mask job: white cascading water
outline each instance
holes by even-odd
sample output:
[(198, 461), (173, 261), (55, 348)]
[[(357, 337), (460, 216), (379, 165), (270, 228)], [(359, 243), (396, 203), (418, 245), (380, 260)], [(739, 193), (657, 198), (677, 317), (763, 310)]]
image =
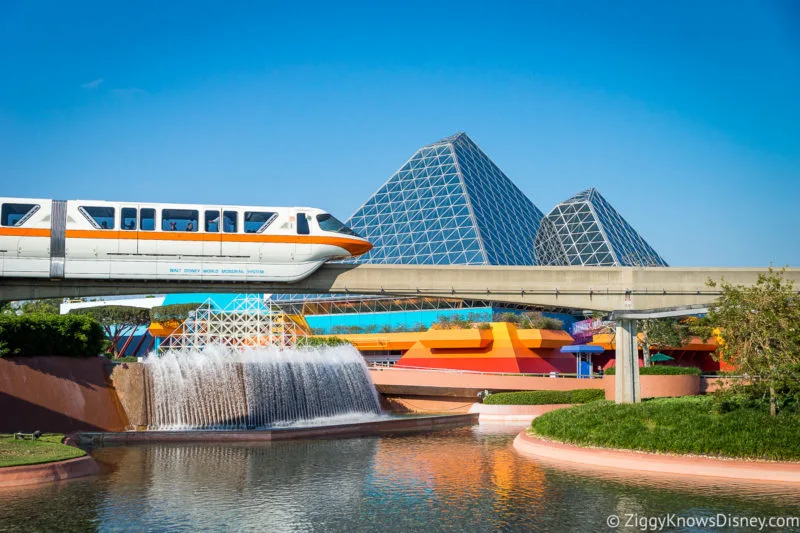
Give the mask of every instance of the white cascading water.
[(362, 356), (350, 345), (332, 347), (291, 349), (259, 348), (243, 351), (234, 351), (221, 347), (207, 347), (200, 351), (167, 351), (160, 355), (151, 355), (144, 360), (150, 385), (150, 429), (169, 430), (200, 429), (249, 429), (282, 426), (311, 421), (322, 423), (331, 419), (343, 420), (352, 415), (367, 415), (373, 417), (381, 412), (377, 394)]

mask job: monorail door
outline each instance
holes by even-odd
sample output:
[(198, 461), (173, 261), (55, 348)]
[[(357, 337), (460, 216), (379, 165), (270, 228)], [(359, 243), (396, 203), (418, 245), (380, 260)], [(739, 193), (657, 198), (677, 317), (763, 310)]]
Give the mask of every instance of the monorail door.
[(307, 261), (310, 257), (312, 252), (312, 246), (310, 240), (310, 218), (305, 212), (298, 212), (296, 215), (296, 226), (297, 238), (293, 255), (294, 261), (299, 262)]

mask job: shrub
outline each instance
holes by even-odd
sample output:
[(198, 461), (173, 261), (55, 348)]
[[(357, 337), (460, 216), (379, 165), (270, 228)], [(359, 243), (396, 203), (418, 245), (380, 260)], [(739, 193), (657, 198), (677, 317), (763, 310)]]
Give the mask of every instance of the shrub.
[(298, 348), (307, 348), (330, 347), (349, 344), (348, 341), (338, 337), (317, 337), (310, 336), (298, 338), (297, 345)]
[[(701, 375), (701, 370), (696, 367), (670, 366), (652, 366), (650, 367), (640, 367), (640, 375)], [(605, 375), (616, 375), (616, 367), (611, 367), (605, 370)]]
[(484, 399), (483, 403), (493, 405), (534, 405), (587, 403), (592, 401), (605, 399), (605, 394), (603, 389), (577, 389), (569, 391), (551, 391), (547, 390), (531, 391), (508, 392), (491, 394)]
[(108, 345), (101, 325), (92, 316), (72, 315), (60, 315), (35, 313), (22, 315), (0, 315), (0, 357), (27, 357), (52, 355), (70, 357), (94, 357), (103, 352)]

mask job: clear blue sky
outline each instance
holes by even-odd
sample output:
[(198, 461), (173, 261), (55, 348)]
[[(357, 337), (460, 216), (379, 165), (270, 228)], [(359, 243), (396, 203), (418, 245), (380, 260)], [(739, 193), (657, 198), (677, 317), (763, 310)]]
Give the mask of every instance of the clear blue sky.
[(240, 2), (86, 2), (6, 1), (0, 4), (0, 195), (147, 201), (318, 206), (346, 219), (422, 144), (465, 130), (544, 212), (581, 189), (596, 186), (671, 265), (800, 265), (800, 2), (786, 1), (556, 2), (384, 2), (296, 2), (296, 7)]

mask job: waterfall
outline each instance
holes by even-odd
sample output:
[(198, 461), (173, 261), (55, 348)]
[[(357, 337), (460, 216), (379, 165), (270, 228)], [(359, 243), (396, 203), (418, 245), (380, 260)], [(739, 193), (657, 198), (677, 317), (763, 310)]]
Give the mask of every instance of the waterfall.
[(333, 347), (292, 349), (262, 348), (240, 351), (213, 346), (197, 351), (168, 351), (160, 355), (152, 354), (144, 360), (150, 391), (150, 429), (248, 429), (273, 427), (320, 419), (321, 423), (334, 417), (341, 418), (350, 415), (376, 415), (380, 413), (378, 397), (362, 357), (351, 345)]

